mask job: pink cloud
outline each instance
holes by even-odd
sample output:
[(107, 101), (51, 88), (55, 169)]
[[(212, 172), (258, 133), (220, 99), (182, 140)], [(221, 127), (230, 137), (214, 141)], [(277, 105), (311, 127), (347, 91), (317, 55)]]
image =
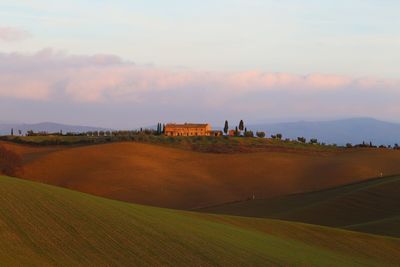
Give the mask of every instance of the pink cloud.
[(1, 27), (0, 25), (0, 41), (4, 41), (8, 42), (19, 41), (24, 40), (30, 37), (32, 35), (28, 32), (17, 28), (9, 27)]
[(323, 74), (296, 75), (285, 73), (269, 73), (258, 71), (236, 72), (232, 73), (222, 72), (181, 71), (138, 66), (131, 62), (126, 62), (118, 57), (111, 55), (77, 56), (46, 49), (33, 54), (0, 53), (0, 96), (46, 101), (61, 96), (75, 102), (95, 102), (114, 101), (133, 102), (150, 100), (143, 95), (170, 92), (181, 92), (198, 96), (206, 92), (209, 99), (215, 105), (231, 97), (249, 93), (276, 92), (320, 92), (336, 90), (372, 90), (376, 89), (391, 90), (399, 87), (400, 81), (390, 80), (381, 80), (370, 78), (354, 78), (343, 76)]

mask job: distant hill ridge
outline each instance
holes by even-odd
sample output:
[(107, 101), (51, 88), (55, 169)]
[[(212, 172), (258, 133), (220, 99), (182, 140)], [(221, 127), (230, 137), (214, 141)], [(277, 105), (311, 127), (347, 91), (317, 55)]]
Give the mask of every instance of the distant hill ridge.
[(32, 130), (35, 132), (45, 131), (50, 133), (63, 131), (64, 133), (71, 132), (80, 133), (78, 132), (97, 131), (101, 131), (110, 130), (110, 129), (99, 127), (85, 126), (69, 125), (50, 122), (44, 122), (40, 123), (31, 124), (19, 123), (0, 123), (0, 135), (5, 135), (10, 134), (12, 128), (14, 130), (14, 134), (17, 134), (20, 129), (24, 135), (28, 130)]
[(266, 131), (268, 135), (280, 133), (286, 138), (296, 139), (298, 137), (304, 137), (308, 139), (312, 138), (316, 138), (321, 142), (332, 144), (344, 145), (347, 143), (358, 144), (364, 142), (371, 142), (376, 145), (393, 145), (396, 143), (400, 143), (400, 124), (386, 122), (370, 118), (350, 118), (352, 119), (347, 119), (328, 121), (305, 121), (282, 123), (266, 123), (246, 125), (249, 130), (258, 131), (256, 130)]

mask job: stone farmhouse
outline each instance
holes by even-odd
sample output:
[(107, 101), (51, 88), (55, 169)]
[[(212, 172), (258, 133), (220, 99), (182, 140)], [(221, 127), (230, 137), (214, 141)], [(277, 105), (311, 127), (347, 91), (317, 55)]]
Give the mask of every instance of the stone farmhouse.
[(170, 123), (165, 125), (165, 135), (168, 136), (218, 136), (222, 135), (222, 131), (212, 131), (211, 126), (210, 124), (206, 123), (207, 124), (188, 123), (180, 124)]

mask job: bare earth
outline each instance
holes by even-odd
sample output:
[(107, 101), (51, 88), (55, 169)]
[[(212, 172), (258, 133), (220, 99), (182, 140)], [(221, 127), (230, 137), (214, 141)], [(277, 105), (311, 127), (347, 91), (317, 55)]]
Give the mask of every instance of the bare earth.
[(98, 145), (73, 147), (33, 147), (6, 143), (2, 144), (22, 155), (25, 165), (18, 177), (64, 187), (109, 198), (131, 202), (171, 208), (190, 209), (245, 199), (251, 197), (254, 193), (257, 198), (262, 198), (323, 189), (380, 176), (380, 174), (389, 175), (400, 173), (400, 151), (376, 149), (360, 149), (332, 152), (310, 153), (287, 151), (223, 154), (202, 153), (147, 144), (127, 142)]

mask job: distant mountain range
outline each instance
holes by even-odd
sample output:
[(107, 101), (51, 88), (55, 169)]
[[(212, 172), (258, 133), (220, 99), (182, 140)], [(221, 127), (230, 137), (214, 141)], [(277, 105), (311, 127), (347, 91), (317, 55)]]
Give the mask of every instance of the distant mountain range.
[(312, 138), (316, 138), (321, 142), (332, 144), (344, 145), (347, 143), (358, 144), (364, 142), (371, 142), (376, 145), (393, 145), (396, 143), (400, 144), (400, 124), (386, 122), (370, 118), (354, 118), (352, 119), (348, 119), (329, 121), (322, 121), (314, 122), (304, 121), (285, 123), (272, 123), (248, 125), (247, 128), (256, 131), (265, 131), (268, 135), (280, 133), (283, 135), (283, 138), (289, 138), (294, 139), (298, 137), (304, 137), (308, 139)]
[(81, 132), (94, 131), (109, 130), (109, 129), (97, 127), (81, 126), (68, 125), (49, 122), (42, 122), (44, 123), (29, 124), (7, 123), (0, 123), (0, 135), (6, 135), (10, 134), (12, 128), (14, 130), (14, 134), (17, 134), (20, 129), (24, 135), (28, 130), (32, 130), (35, 132), (45, 131), (50, 133), (63, 131), (63, 133), (72, 132), (77, 133)]

